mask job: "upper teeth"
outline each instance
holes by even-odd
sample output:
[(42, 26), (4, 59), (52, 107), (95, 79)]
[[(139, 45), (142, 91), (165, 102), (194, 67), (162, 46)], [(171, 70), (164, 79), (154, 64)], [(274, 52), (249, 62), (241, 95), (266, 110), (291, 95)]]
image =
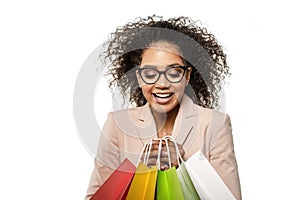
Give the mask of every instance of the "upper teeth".
[(155, 95), (161, 98), (165, 98), (171, 95), (172, 94), (157, 94)]

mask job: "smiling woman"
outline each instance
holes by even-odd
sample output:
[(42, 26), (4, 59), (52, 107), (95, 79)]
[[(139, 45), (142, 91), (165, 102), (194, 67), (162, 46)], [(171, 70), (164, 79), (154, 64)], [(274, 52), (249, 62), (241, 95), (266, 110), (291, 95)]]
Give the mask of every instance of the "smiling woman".
[[(167, 46), (162, 46), (162, 42), (158, 41), (157, 44), (162, 48), (158, 48), (156, 45), (152, 45), (143, 52), (141, 60), (141, 66), (139, 69), (140, 73), (137, 75), (140, 88), (141, 87), (143, 95), (151, 108), (157, 128), (157, 136), (161, 137), (166, 134), (171, 135), (179, 107), (182, 98), (184, 94), (185, 88), (190, 78), (191, 68), (184, 67), (183, 59), (179, 55), (179, 51), (171, 52)], [(160, 76), (160, 74), (164, 74), (164, 76)], [(185, 73), (186, 69), (188, 73)]]
[[(137, 74), (139, 85), (141, 87), (143, 95), (148, 103), (149, 103), (150, 107), (154, 109), (153, 111), (159, 111), (163, 113), (167, 113), (171, 111), (174, 107), (178, 106), (184, 93), (185, 87), (188, 83), (190, 76), (191, 68), (187, 68), (188, 73), (185, 73), (187, 67), (183, 67), (184, 64), (182, 58), (177, 54), (180, 52), (171, 52), (167, 49), (162, 49), (154, 48), (151, 46), (142, 54), (141, 65), (139, 71), (144, 73)], [(160, 76), (160, 72), (164, 74), (164, 76)], [(153, 74), (158, 74), (154, 77)], [(184, 78), (184, 74), (186, 75)]]
[[(214, 36), (205, 29), (200, 27), (193, 21), (186, 17), (173, 18), (166, 20), (161, 17), (152, 16), (145, 19), (140, 18), (135, 21), (117, 29), (108, 42), (108, 48), (104, 56), (110, 63), (108, 74), (113, 77), (109, 84), (111, 88), (118, 87), (125, 98), (129, 94), (129, 100), (135, 107), (109, 113), (108, 117), (100, 137), (97, 155), (95, 159), (95, 166), (85, 199), (89, 199), (121, 163), (126, 158), (136, 164), (139, 160), (139, 156), (145, 144), (170, 134), (178, 144), (179, 151), (184, 160), (187, 160), (198, 151), (201, 150), (237, 200), (241, 198), (240, 186), (237, 165), (234, 152), (231, 124), (229, 116), (214, 110), (218, 105), (218, 93), (221, 88), (221, 82), (229, 73), (229, 68), (226, 61), (226, 56)], [(172, 150), (169, 158), (164, 152), (168, 148), (173, 146), (163, 143), (160, 156), (160, 170), (167, 170), (169, 160), (173, 166), (178, 167), (177, 156)], [(157, 164), (159, 145), (154, 142), (150, 152), (148, 165), (152, 166)]]

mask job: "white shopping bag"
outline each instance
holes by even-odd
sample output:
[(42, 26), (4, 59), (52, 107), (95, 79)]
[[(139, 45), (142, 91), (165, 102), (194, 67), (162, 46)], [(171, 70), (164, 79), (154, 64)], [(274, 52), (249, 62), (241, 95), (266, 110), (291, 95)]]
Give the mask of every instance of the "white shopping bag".
[(188, 172), (193, 183), (195, 188), (200, 196), (201, 200), (235, 200), (235, 198), (228, 188), (222, 180), (215, 170), (200, 150), (186, 161), (185, 166)]

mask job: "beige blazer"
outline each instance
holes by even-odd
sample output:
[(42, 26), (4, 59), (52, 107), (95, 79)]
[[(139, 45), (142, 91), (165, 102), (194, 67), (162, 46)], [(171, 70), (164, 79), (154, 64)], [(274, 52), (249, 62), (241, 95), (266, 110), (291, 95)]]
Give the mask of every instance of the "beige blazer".
[[(240, 181), (239, 180), (237, 164), (235, 156), (231, 124), (229, 116), (225, 114), (198, 106), (187, 96), (183, 96), (175, 122), (172, 135), (175, 139), (177, 143), (182, 144), (185, 151), (184, 160), (186, 160), (200, 149), (206, 157), (236, 198), (241, 199)], [(101, 185), (120, 164), (127, 157), (132, 163), (137, 164), (140, 154), (145, 143), (149, 142), (153, 138), (157, 138), (157, 129), (149, 105), (147, 104), (141, 107), (132, 108), (125, 110), (109, 113), (106, 123), (104, 125), (99, 143), (97, 155), (95, 159), (95, 165), (87, 191), (86, 199), (89, 199)]]

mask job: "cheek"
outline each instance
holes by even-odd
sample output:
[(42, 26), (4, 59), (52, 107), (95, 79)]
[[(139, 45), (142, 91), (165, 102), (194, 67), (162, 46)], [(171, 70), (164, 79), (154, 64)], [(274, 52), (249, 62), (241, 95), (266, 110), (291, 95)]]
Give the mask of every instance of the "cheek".
[(151, 89), (151, 86), (147, 85), (142, 85), (142, 87), (141, 87), (143, 95), (146, 97), (152, 94), (151, 91), (152, 87)]
[(183, 95), (185, 91), (185, 86), (186, 86), (184, 82), (183, 84), (181, 84), (174, 88), (176, 92), (178, 97), (181, 98)]

